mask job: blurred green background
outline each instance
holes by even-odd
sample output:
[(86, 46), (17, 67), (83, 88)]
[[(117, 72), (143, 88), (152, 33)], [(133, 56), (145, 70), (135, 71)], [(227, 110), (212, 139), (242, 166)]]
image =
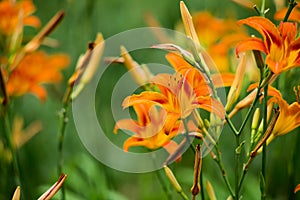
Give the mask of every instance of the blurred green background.
[[(152, 13), (163, 27), (173, 29), (180, 20), (179, 0), (129, 0), (125, 1), (115, 0), (34, 0), (37, 10), (35, 14), (41, 19), (44, 25), (58, 10), (64, 10), (66, 14), (64, 20), (51, 36), (59, 41), (60, 46), (54, 49), (43, 47), (47, 52), (63, 52), (69, 54), (72, 60), (70, 67), (64, 71), (64, 81), (58, 86), (48, 86), (49, 97), (45, 103), (41, 103), (38, 99), (31, 95), (15, 100), (13, 105), (17, 114), (23, 116), (25, 120), (25, 126), (31, 122), (38, 119), (43, 122), (43, 130), (20, 149), (19, 154), (21, 170), (21, 177), (23, 181), (23, 199), (35, 199), (58, 178), (56, 165), (58, 157), (57, 147), (58, 139), (57, 129), (58, 123), (58, 113), (62, 106), (61, 99), (65, 89), (68, 78), (73, 71), (78, 56), (86, 50), (87, 43), (95, 38), (97, 32), (102, 32), (105, 39), (118, 33), (135, 28), (147, 26), (144, 17), (145, 13)], [(85, 199), (138, 200), (167, 199), (159, 182), (156, 173), (135, 174), (120, 172), (105, 166), (92, 157), (83, 146), (77, 134), (70, 113), (64, 145), (64, 171), (68, 176), (65, 183), (67, 194), (67, 199)], [(269, 199), (300, 199), (300, 195), (292, 195), (296, 183), (300, 183), (299, 159), (297, 154), (300, 150), (300, 141), (299, 128), (293, 134), (289, 134), (274, 141), (268, 150), (267, 169), (267, 184)], [(240, 7), (229, 0), (186, 0), (186, 4), (192, 13), (202, 10), (211, 11), (215, 16), (222, 17), (234, 16), (241, 18), (255, 14), (254, 12)], [(194, 157), (192, 151), (188, 150), (184, 155), (181, 162), (171, 164), (172, 168), (183, 188), (188, 195), (193, 181), (193, 161)], [(209, 179), (215, 190), (217, 199), (226, 199), (228, 194), (220, 172), (212, 159), (208, 155), (203, 161), (204, 180)], [(246, 199), (256, 200), (260, 198), (259, 183), (260, 155), (251, 166), (245, 180), (242, 191)], [(220, 138), (220, 146), (230, 181), (233, 184), (234, 138), (226, 126)], [(102, 81), (106, 84), (99, 93), (105, 96), (110, 93), (115, 81), (126, 71), (124, 67), (111, 65)], [(113, 129), (114, 123), (107, 105), (110, 105), (110, 98), (105, 98), (99, 106), (99, 119), (104, 125), (107, 133), (119, 138), (121, 134), (113, 135)], [(0, 185), (0, 199), (8, 199), (12, 196), (14, 188), (10, 186)], [(9, 170), (2, 170), (3, 175), (0, 174), (1, 184), (7, 183)], [(179, 195), (173, 190), (173, 199), (180, 199)], [(140, 57), (136, 59), (142, 64), (145, 58)], [(296, 75), (293, 80), (296, 86), (298, 79)], [(235, 118), (235, 122), (239, 124), (239, 116)], [(54, 199), (60, 199), (59, 193)], [(163, 170), (159, 172), (164, 176)], [(270, 3), (271, 9), (274, 4)], [(170, 184), (166, 182), (170, 188)]]

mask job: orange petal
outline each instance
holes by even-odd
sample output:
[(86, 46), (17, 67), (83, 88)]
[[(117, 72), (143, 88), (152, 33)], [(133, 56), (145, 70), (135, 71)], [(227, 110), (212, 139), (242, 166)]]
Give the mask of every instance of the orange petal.
[(166, 58), (168, 61), (176, 71), (178, 71), (182, 68), (184, 67), (185, 68), (191, 68), (192, 66), (188, 63), (179, 55), (175, 53), (168, 53), (166, 56)]
[(138, 133), (140, 131), (140, 127), (137, 124), (135, 120), (129, 119), (124, 119), (117, 121), (115, 126), (114, 129), (114, 133), (117, 133), (118, 129), (127, 130), (131, 131), (133, 133)]
[(124, 142), (123, 147), (124, 151), (128, 151), (130, 147), (137, 146), (144, 146), (150, 149), (151, 149), (155, 148), (153, 144), (147, 140), (143, 140), (142, 138), (132, 137), (129, 138)]
[(256, 50), (261, 51), (265, 53), (267, 53), (267, 50), (262, 40), (258, 38), (248, 38), (239, 43), (236, 48), (236, 54), (238, 57), (239, 53), (251, 50)]
[(251, 17), (239, 21), (238, 24), (245, 24), (255, 29), (263, 36), (264, 40), (265, 46), (268, 52), (270, 51), (270, 47), (272, 43), (274, 43), (278, 45), (276, 46), (281, 46), (282, 45), (281, 36), (277, 28), (269, 19), (263, 17), (257, 16), (253, 16), (255, 17)]
[(47, 96), (47, 92), (46, 92), (45, 88), (41, 87), (43, 86), (36, 85), (32, 87), (31, 86), (30, 92), (37, 96), (41, 101), (45, 101)]
[(155, 104), (160, 105), (168, 104), (168, 100), (165, 96), (160, 93), (151, 91), (145, 91), (138, 95), (135, 94), (131, 96), (126, 97), (123, 102), (122, 104), (123, 108), (125, 108), (131, 106), (135, 104), (144, 103), (151, 103)]
[(228, 73), (223, 73), (221, 74), (213, 74), (212, 77), (211, 77), (215, 87), (217, 88), (222, 87), (226, 87), (231, 86), (234, 80), (235, 76), (234, 74)]
[(32, 16), (28, 16), (30, 17), (26, 17), (24, 20), (24, 24), (28, 25), (29, 26), (36, 27), (34, 28), (39, 28), (41, 26), (41, 22), (38, 17)]

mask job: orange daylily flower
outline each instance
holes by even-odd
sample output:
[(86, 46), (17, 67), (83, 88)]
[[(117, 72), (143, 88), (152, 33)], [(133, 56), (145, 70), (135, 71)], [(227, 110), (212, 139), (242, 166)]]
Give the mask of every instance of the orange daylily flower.
[(258, 50), (264, 52), (266, 55), (266, 63), (274, 74), (278, 74), (289, 69), (296, 67), (300, 65), (300, 38), (296, 38), (297, 34), (297, 23), (287, 22), (281, 22), (278, 28), (269, 20), (265, 18), (261, 17), (251, 17), (239, 21), (239, 24), (245, 24), (255, 29), (263, 36), (263, 40), (255, 37), (249, 38), (243, 41), (237, 46), (236, 51), (237, 54), (244, 51), (253, 50)]
[(193, 110), (197, 108), (201, 108), (214, 113), (218, 115), (219, 117), (224, 118), (225, 114), (225, 110), (221, 102), (216, 99), (210, 97), (209, 87), (206, 85), (199, 85), (196, 91), (194, 86), (189, 83), (188, 79), (194, 79), (196, 70), (191, 69), (186, 71), (184, 75), (177, 73), (173, 76), (169, 74), (159, 74), (152, 78), (151, 82), (155, 84), (159, 88), (160, 92), (152, 91), (145, 91), (138, 95), (133, 95), (126, 98), (123, 103), (123, 107), (131, 106), (137, 104), (146, 102), (155, 105), (157, 105), (163, 108), (169, 113), (174, 113), (180, 118), (185, 118), (189, 116)]
[[(270, 106), (271, 110), (274, 104), (276, 104), (279, 106), (279, 110), (280, 112), (278, 118), (269, 138), (267, 140), (267, 144), (269, 144), (275, 137), (284, 135), (290, 132), (296, 128), (300, 126), (300, 103), (299, 99), (300, 91), (299, 93), (300, 86), (298, 86), (298, 87), (295, 91), (297, 101), (289, 105), (280, 95), (272, 97), (268, 102), (268, 107)], [(268, 112), (268, 117), (269, 119), (270, 115)]]
[(48, 55), (42, 51), (38, 51), (31, 53), (27, 54), (21, 61), (17, 67), (11, 72), (8, 78), (7, 87), (7, 92), (9, 96), (20, 96), (26, 93), (32, 93), (36, 95), (40, 100), (45, 100), (47, 93), (45, 89), (40, 84), (47, 83), (56, 83), (60, 81), (62, 77), (60, 70), (65, 68), (69, 63), (69, 58), (64, 54)]
[[(199, 87), (201, 85), (207, 85), (207, 84), (204, 79), (199, 70), (192, 66), (179, 55), (175, 53), (169, 53), (165, 56), (168, 61), (176, 71), (182, 74), (185, 74), (188, 70), (192, 70), (195, 72), (193, 72), (195, 77), (187, 77), (190, 84), (195, 86), (194, 89)], [(234, 75), (230, 73), (223, 73), (219, 74), (215, 74), (211, 75), (212, 80), (216, 88), (220, 87), (224, 87), (231, 86), (233, 82), (234, 78)]]
[(133, 106), (137, 116), (137, 120), (127, 119), (123, 119), (118, 121), (115, 126), (114, 131), (116, 133), (118, 129), (127, 130), (135, 134), (127, 139), (124, 144), (124, 150), (127, 151), (130, 147), (135, 146), (142, 146), (146, 147), (150, 149), (156, 149), (161, 147), (165, 147), (167, 149), (174, 149), (175, 142), (172, 142), (171, 139), (178, 134), (183, 132), (183, 127), (176, 114), (169, 114), (163, 109), (157, 107), (152, 104), (147, 103), (135, 104)]
[(2, 0), (0, 3), (0, 33), (1, 33), (5, 35), (10, 35), (16, 30), (18, 26), (22, 26), (26, 25), (31, 26), (36, 28), (40, 26), (40, 20), (36, 17), (31, 15), (35, 10), (35, 8), (31, 0), (16, 1), (6, 0)]
[(300, 126), (300, 102), (295, 102), (289, 105), (285, 100), (279, 97), (272, 97), (274, 98), (270, 99), (270, 103), (273, 102), (278, 104), (280, 111), (280, 113), (276, 124), (272, 132), (273, 137), (274, 136), (278, 136), (286, 134), (290, 132), (294, 129)]
[[(194, 109), (199, 108), (212, 112), (222, 118), (225, 116), (225, 109), (221, 102), (211, 97), (211, 90), (200, 71), (187, 63), (180, 55), (173, 53), (169, 53), (166, 57), (177, 72), (175, 75), (165, 74), (159, 74), (152, 78), (151, 82), (159, 88), (160, 92), (152, 91), (145, 91), (138, 95), (133, 95), (126, 98), (123, 103), (125, 107), (140, 103), (147, 102), (163, 107), (168, 113), (176, 113), (181, 118), (185, 118), (191, 114)], [(221, 75), (213, 75), (212, 78), (216, 87), (227, 86), (231, 84), (234, 78), (233, 75), (226, 74), (222, 77)]]

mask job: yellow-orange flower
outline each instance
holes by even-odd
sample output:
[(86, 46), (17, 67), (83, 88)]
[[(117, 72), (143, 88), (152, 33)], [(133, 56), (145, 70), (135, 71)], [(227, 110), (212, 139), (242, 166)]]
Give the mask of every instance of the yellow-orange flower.
[(139, 104), (134, 104), (133, 107), (135, 111), (137, 116), (137, 120), (129, 119), (123, 119), (118, 121), (115, 126), (114, 132), (116, 133), (118, 129), (128, 130), (134, 134), (124, 142), (124, 150), (127, 151), (130, 147), (135, 146), (143, 146), (152, 149), (163, 147), (170, 150), (170, 146), (174, 146), (174, 142), (170, 141), (173, 137), (182, 132), (183, 128), (180, 121), (178, 121), (178, 116), (173, 114), (169, 114), (163, 109), (157, 107), (152, 104), (146, 103)]
[(278, 104), (280, 111), (279, 117), (273, 130), (272, 133), (273, 136), (278, 136), (286, 134), (290, 132), (294, 129), (300, 126), (300, 102), (295, 102), (289, 105), (285, 100), (280, 97), (273, 97), (270, 101)]
[(252, 17), (238, 21), (240, 24), (245, 24), (255, 29), (263, 36), (263, 40), (255, 37), (249, 38), (243, 41), (237, 46), (236, 51), (237, 53), (249, 50), (258, 50), (264, 52), (266, 55), (266, 63), (274, 74), (278, 74), (289, 69), (296, 67), (300, 65), (300, 38), (296, 38), (297, 34), (297, 23), (287, 22), (281, 22), (278, 28), (269, 20), (265, 18), (261, 17)]
[(45, 100), (47, 93), (43, 86), (40, 84), (49, 83), (56, 83), (60, 81), (62, 77), (60, 70), (66, 67), (69, 63), (69, 58), (64, 54), (47, 55), (44, 51), (38, 51), (26, 55), (21, 61), (17, 67), (9, 74), (7, 85), (7, 92), (9, 96), (20, 96), (26, 93), (32, 93), (36, 95), (40, 100)]
[(18, 26), (22, 27), (26, 25), (34, 27), (39, 27), (40, 25), (40, 20), (36, 17), (31, 15), (35, 10), (35, 8), (31, 0), (12, 1), (10, 0), (2, 0), (0, 3), (0, 33), (4, 34), (5, 35), (10, 35), (15, 31)]

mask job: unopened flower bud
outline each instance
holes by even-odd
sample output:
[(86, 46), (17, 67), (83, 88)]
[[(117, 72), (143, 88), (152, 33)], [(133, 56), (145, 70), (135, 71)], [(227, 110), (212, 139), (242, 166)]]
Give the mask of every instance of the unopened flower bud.
[(237, 100), (240, 94), (241, 88), (242, 88), (243, 78), (245, 73), (246, 65), (246, 58), (245, 54), (243, 54), (237, 69), (236, 74), (234, 80), (227, 97), (227, 103), (225, 108), (227, 112), (228, 111), (229, 111), (233, 105)]
[(261, 109), (257, 108), (254, 113), (252, 122), (251, 127), (251, 129), (257, 129), (258, 124), (260, 116), (260, 110)]
[(134, 61), (124, 46), (121, 46), (121, 56), (122, 56), (124, 60), (124, 64), (130, 73), (134, 81), (135, 81), (137, 85), (141, 86), (149, 82), (149, 81), (152, 76), (152, 75), (146, 65), (141, 66), (136, 62)]
[(165, 165), (164, 168), (166, 175), (173, 186), (178, 193), (181, 193), (182, 191), (182, 189), (176, 178), (173, 173), (169, 167)]
[(210, 200), (216, 200), (216, 198), (214, 190), (209, 180), (206, 180), (206, 187), (207, 193), (209, 197)]

